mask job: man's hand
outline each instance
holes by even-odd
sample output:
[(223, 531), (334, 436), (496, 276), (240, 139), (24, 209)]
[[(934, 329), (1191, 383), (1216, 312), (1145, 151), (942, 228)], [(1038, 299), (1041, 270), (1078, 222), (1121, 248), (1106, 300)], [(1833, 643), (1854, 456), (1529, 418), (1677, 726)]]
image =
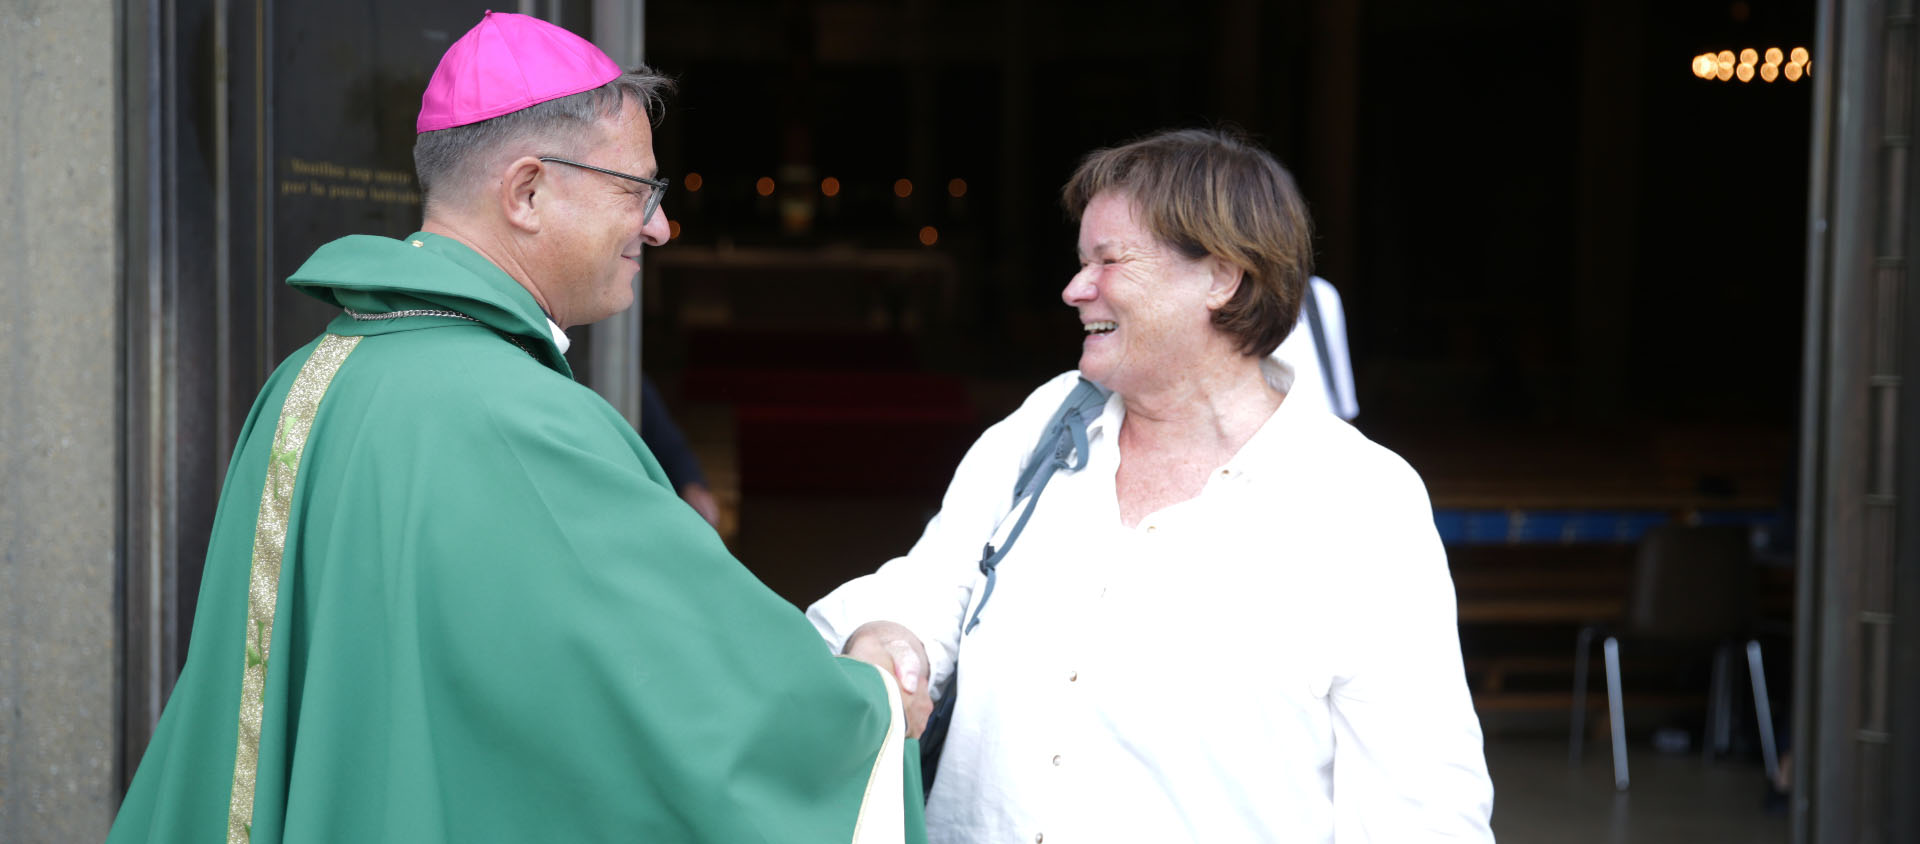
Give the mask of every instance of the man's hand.
[(847, 641), (842, 653), (892, 672), (901, 688), (903, 708), (910, 738), (918, 738), (924, 730), (934, 707), (930, 697), (929, 662), (921, 640), (903, 625), (888, 621), (873, 621), (858, 627)]

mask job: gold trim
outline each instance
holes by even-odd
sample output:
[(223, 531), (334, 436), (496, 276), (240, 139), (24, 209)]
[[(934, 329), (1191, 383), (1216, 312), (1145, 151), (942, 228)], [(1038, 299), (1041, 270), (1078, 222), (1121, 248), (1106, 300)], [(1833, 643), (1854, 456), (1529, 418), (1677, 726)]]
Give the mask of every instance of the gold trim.
[(248, 844), (254, 805), (266, 680), (291, 501), (301, 457), (321, 399), (346, 358), (363, 338), (326, 335), (309, 357), (288, 392), (278, 423), (269, 459), (258, 513), (251, 570), (236, 754), (230, 801), (227, 841), (231, 844)]
[(907, 731), (899, 686), (888, 669), (874, 666), (882, 678), (889, 709), (889, 724), (865, 790), (852, 838), (853, 844), (899, 844), (905, 839), (905, 807), (904, 746)]

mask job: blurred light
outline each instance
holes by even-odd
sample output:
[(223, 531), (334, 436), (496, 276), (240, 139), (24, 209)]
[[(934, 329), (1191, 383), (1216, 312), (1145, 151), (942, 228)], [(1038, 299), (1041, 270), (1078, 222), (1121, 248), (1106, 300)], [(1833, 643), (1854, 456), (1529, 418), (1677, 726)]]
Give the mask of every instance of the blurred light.
[(1736, 56), (1731, 50), (1722, 50), (1716, 56), (1717, 63), (1723, 66), (1730, 66), (1736, 63)]
[(701, 188), (703, 184), (703, 177), (697, 172), (689, 172), (683, 178), (683, 186), (690, 192), (698, 192)]
[(1794, 47), (1790, 53), (1790, 59), (1792, 64), (1805, 65), (1809, 63), (1810, 59), (1808, 52), (1804, 47)]
[(966, 195), (968, 187), (966, 181), (960, 178), (953, 178), (948, 184), (947, 188), (951, 197), (956, 198), (960, 198)]
[(1777, 65), (1770, 63), (1760, 66), (1759, 73), (1764, 82), (1771, 82), (1775, 80), (1779, 74), (1779, 70)]
[(774, 180), (770, 177), (762, 177), (755, 182), (755, 190), (761, 196), (769, 196), (774, 192), (775, 186)]
[(1711, 55), (1701, 54), (1693, 58), (1691, 70), (1695, 76), (1702, 79), (1711, 79), (1717, 69), (1717, 64)]
[(836, 178), (830, 176), (823, 179), (820, 186), (822, 194), (827, 197), (833, 197), (837, 196), (841, 189), (840, 181)]
[(1737, 22), (1744, 22), (1748, 20), (1750, 16), (1750, 5), (1742, 0), (1736, 0), (1729, 6), (1729, 14), (1731, 19)]
[(893, 185), (893, 191), (896, 196), (900, 198), (907, 198), (912, 194), (914, 186), (910, 180), (905, 178), (900, 178)]
[(1726, 81), (1731, 79), (1734, 73), (1733, 66), (1727, 63), (1721, 63), (1717, 65), (1716, 78), (1722, 81)]
[(1736, 74), (1741, 82), (1750, 82), (1754, 76), (1755, 72), (1753, 65), (1743, 63), (1737, 67)]
[(1753, 48), (1743, 48), (1739, 54), (1739, 62), (1743, 64), (1757, 64), (1759, 60), (1759, 53)]
[(1811, 76), (1811, 60), (1801, 63), (1802, 71), (1803, 75), (1807, 76)]
[(1799, 80), (1802, 75), (1802, 66), (1797, 63), (1790, 63), (1785, 66), (1783, 72), (1786, 78), (1790, 82), (1794, 82)]
[(926, 246), (930, 246), (935, 245), (938, 241), (939, 235), (937, 229), (932, 226), (926, 226), (921, 228), (918, 234), (919, 242)]
[(1769, 47), (1765, 52), (1765, 60), (1767, 64), (1777, 65), (1782, 64), (1784, 55), (1780, 48), (1776, 47)]
[(681, 234), (681, 223), (678, 221), (669, 221), (669, 239), (677, 239)]

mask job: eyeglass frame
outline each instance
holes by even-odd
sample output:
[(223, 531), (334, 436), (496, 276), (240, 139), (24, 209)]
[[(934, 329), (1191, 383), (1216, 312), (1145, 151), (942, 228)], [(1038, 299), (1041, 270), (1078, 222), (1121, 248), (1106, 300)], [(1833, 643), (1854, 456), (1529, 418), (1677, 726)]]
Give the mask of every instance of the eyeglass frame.
[(668, 179), (642, 177), (563, 158), (550, 156), (542, 156), (537, 159), (542, 162), (560, 163), (601, 173), (640, 183), (653, 188), (647, 199), (643, 214), (642, 225), (647, 225), (661, 204), (664, 194), (670, 183)]

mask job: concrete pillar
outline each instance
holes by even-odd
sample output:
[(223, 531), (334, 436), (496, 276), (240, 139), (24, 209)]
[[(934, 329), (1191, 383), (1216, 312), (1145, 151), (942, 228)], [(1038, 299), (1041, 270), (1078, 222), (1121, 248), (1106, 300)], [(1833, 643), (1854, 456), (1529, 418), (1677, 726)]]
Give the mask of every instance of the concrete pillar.
[(120, 267), (116, 21), (113, 0), (13, 0), (0, 10), (0, 158), (0, 355), (0, 841), (15, 843), (103, 840), (119, 800), (115, 766), (117, 642), (115, 600), (119, 483), (118, 391)]
[[(593, 325), (587, 332), (589, 364), (586, 368), (586, 383), (598, 392), (637, 429), (640, 423), (641, 387), (642, 312), (645, 299), (637, 290), (633, 307)], [(592, 41), (625, 69), (645, 62), (645, 0), (594, 0)], [(556, 2), (551, 19), (558, 19), (559, 6)]]

